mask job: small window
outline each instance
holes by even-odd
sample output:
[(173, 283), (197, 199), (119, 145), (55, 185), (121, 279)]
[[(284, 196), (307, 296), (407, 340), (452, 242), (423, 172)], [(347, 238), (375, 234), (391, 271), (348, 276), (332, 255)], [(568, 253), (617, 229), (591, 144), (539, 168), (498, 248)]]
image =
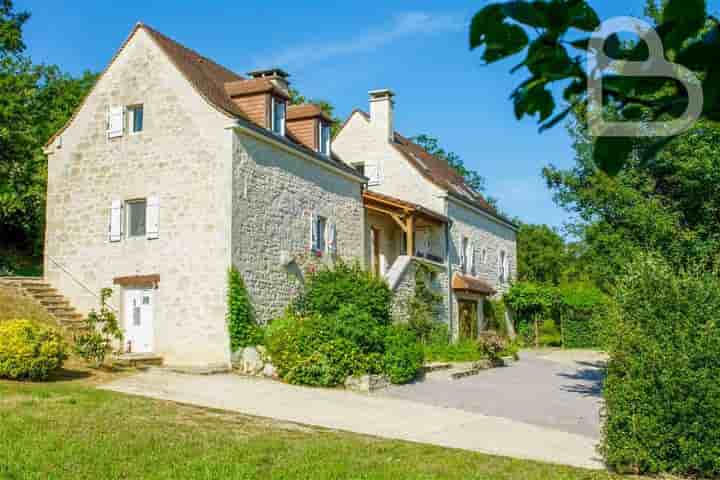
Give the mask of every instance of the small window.
[(326, 240), (325, 236), (327, 221), (326, 217), (318, 216), (316, 220), (316, 226), (315, 224), (316, 232), (316, 237), (317, 241), (316, 245), (319, 252), (326, 252)]
[(330, 155), (331, 139), (331, 126), (327, 123), (321, 121), (319, 132), (319, 152), (324, 155), (328, 156)]
[(273, 132), (284, 137), (285, 133), (286, 109), (286, 102), (273, 96), (272, 102), (271, 128)]
[(138, 133), (143, 131), (144, 113), (143, 105), (134, 105), (127, 108), (129, 120), (129, 129), (131, 133)]
[(487, 250), (484, 246), (481, 251), (481, 262), (482, 264), (486, 264), (487, 262)]
[(128, 237), (145, 237), (147, 230), (147, 224), (146, 220), (147, 216), (147, 203), (145, 199), (141, 200), (127, 201), (127, 227)]

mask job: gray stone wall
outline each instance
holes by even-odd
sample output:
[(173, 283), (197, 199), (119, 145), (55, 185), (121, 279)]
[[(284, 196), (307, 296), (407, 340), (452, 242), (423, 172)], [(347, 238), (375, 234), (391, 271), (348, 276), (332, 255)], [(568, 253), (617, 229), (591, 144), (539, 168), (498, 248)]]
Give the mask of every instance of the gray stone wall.
[[(155, 351), (170, 365), (230, 365), (229, 340), (225, 321), (226, 303), (226, 269), (230, 262), (229, 236), (231, 145), (229, 134), (224, 128), (230, 121), (204, 101), (142, 29), (132, 38), (103, 76), (67, 130), (48, 149), (49, 157), (45, 272), (48, 280), (83, 313), (97, 307), (97, 295), (102, 287), (113, 287), (114, 277), (153, 274), (160, 274), (159, 288), (155, 291), (154, 326)], [(112, 201), (145, 198), (156, 195), (160, 201), (159, 239), (125, 238), (116, 243), (109, 243), (108, 228)], [(106, 133), (106, 109), (125, 105), (144, 104), (144, 131), (108, 140)], [(122, 313), (120, 288), (115, 286), (112, 305)]]
[(398, 322), (405, 322), (408, 318), (408, 308), (410, 300), (414, 297), (416, 288), (418, 271), (421, 265), (433, 273), (433, 280), (429, 287), (436, 293), (440, 295), (440, 301), (435, 306), (434, 312), (436, 320), (449, 325), (448, 305), (449, 299), (447, 294), (449, 285), (447, 270), (444, 266), (431, 262), (414, 258), (411, 261), (403, 274), (394, 291), (392, 310), (393, 319)]
[(337, 226), (338, 257), (348, 261), (364, 261), (365, 214), (361, 198), (361, 184), (331, 171), (293, 153), (282, 152), (265, 141), (239, 131), (234, 136), (233, 173), (232, 260), (245, 281), (259, 321), (265, 323), (280, 315), (302, 288), (307, 269), (314, 265), (333, 262), (330, 258), (314, 258), (310, 250), (311, 213), (325, 217)]

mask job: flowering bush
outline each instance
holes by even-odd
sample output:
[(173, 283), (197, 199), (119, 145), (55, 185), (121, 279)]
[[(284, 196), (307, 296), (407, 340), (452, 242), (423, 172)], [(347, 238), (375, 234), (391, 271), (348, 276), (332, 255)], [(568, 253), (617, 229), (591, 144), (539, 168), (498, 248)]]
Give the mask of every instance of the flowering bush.
[(59, 333), (53, 330), (35, 324), (28, 320), (14, 320), (0, 324), (0, 378), (36, 380), (44, 380), (54, 371), (60, 368), (66, 358), (65, 345)]
[(478, 346), (482, 354), (495, 363), (500, 362), (502, 354), (507, 348), (506, 340), (496, 332), (492, 331), (487, 331), (480, 334), (478, 341)]

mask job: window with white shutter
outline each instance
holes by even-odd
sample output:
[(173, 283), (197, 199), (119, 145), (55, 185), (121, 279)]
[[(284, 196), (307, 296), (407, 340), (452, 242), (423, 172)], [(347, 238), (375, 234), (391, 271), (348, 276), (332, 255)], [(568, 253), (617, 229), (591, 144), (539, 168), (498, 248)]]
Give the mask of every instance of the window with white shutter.
[(507, 281), (506, 272), (507, 261), (506, 254), (504, 250), (500, 250), (498, 258), (498, 277), (500, 283), (504, 283)]
[(368, 185), (380, 185), (380, 170), (378, 164), (365, 164), (364, 169), (364, 174), (369, 180)]
[(148, 231), (147, 226), (147, 214), (148, 202), (144, 199), (139, 199), (126, 202), (127, 228), (128, 237), (145, 237)]
[(310, 220), (310, 251), (317, 251), (318, 240), (317, 237), (317, 217), (315, 213), (311, 213)]
[(147, 237), (149, 239), (159, 239), (159, 198), (154, 196), (147, 199), (147, 209), (146, 213), (147, 221), (146, 219)]
[(117, 242), (121, 241), (122, 237), (122, 209), (123, 205), (120, 200), (112, 201), (111, 208), (109, 226), (109, 242)]
[(125, 108), (122, 106), (114, 106), (109, 109), (107, 113), (107, 138), (114, 138), (121, 137), (124, 131), (125, 117)]
[(462, 235), (459, 243), (460, 257), (460, 267), (462, 271), (467, 271), (467, 260), (468, 238), (463, 236)]

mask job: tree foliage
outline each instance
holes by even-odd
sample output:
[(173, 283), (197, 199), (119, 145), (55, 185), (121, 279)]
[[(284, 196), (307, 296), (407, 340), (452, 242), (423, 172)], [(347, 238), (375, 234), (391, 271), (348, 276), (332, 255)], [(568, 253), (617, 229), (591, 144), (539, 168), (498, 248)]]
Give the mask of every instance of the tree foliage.
[(518, 266), (518, 278), (522, 281), (529, 281), (556, 285), (560, 283), (564, 276), (568, 263), (569, 257), (564, 239), (556, 230), (546, 225), (521, 224), (517, 236)]
[(426, 134), (421, 134), (411, 138), (412, 141), (424, 148), (427, 152), (436, 157), (447, 162), (465, 181), (468, 186), (477, 192), (486, 192), (486, 179), (477, 172), (467, 168), (461, 157), (456, 153), (447, 151), (441, 147), (437, 138)]
[[(578, 105), (586, 105), (588, 100), (585, 54), (591, 50), (588, 33), (594, 31), (600, 24), (599, 16), (585, 0), (535, 0), (531, 2), (511, 1), (488, 4), (474, 16), (470, 28), (469, 43), (471, 49), (483, 48), (482, 59), (488, 64), (526, 52), (525, 56), (512, 72), (525, 70), (529, 76), (511, 93), (517, 119), (526, 115), (538, 117), (541, 131), (553, 127), (568, 117)], [(701, 78), (704, 95), (702, 118), (714, 121), (720, 120), (720, 66), (716, 55), (720, 42), (717, 20), (708, 14), (704, 0), (669, 0), (659, 3), (649, 2), (647, 11), (650, 16), (659, 20), (656, 30), (661, 40), (667, 57), (672, 61), (689, 69)], [(689, 101), (686, 89), (673, 79), (622, 76), (613, 71), (602, 71), (603, 104), (615, 106), (619, 120), (636, 120), (640, 111), (647, 122), (671, 118), (684, 111)], [(648, 142), (639, 150), (631, 138), (599, 136), (594, 142), (593, 161), (601, 170), (613, 175), (638, 156), (642, 163), (651, 160), (675, 139), (661, 138)], [(647, 48), (643, 41), (622, 40), (615, 33), (607, 39), (606, 51), (613, 59), (643, 61), (647, 56)], [(568, 105), (560, 106), (555, 94), (562, 91), (562, 101)]]
[(42, 148), (52, 134), (64, 124), (96, 80), (96, 75), (88, 72), (77, 78), (61, 72), (58, 66), (33, 64), (30, 59), (22, 55), (25, 46), (22, 39), (22, 26), (29, 17), (28, 13), (14, 13), (12, 1), (4, 0), (0, 5), (0, 237), (16, 244), (39, 248), (43, 230), (47, 164)]

